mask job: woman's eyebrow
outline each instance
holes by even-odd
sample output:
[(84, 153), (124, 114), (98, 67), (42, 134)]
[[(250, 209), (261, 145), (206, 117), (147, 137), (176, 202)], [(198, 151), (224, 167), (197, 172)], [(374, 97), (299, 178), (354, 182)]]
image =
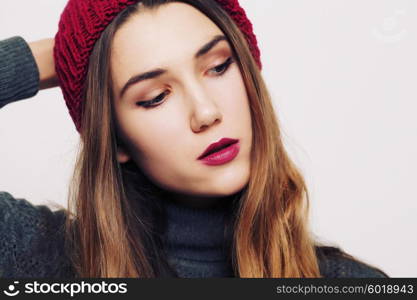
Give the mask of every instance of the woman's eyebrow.
[[(121, 98), (129, 87), (134, 84), (138, 83), (138, 82), (151, 79), (156, 78), (167, 72), (167, 70), (165, 69), (158, 68), (149, 71), (132, 76), (126, 83), (121, 90), (120, 93), (119, 97)], [(204, 55), (210, 51), (213, 47), (221, 41), (226, 40), (226, 37), (223, 35), (216, 35), (214, 38), (204, 45), (198, 50), (194, 56), (195, 60), (196, 59)]]
[(196, 59), (202, 56), (208, 52), (219, 42), (223, 40), (226, 40), (226, 37), (223, 35), (216, 35), (213, 39), (200, 48), (195, 55), (195, 57)]

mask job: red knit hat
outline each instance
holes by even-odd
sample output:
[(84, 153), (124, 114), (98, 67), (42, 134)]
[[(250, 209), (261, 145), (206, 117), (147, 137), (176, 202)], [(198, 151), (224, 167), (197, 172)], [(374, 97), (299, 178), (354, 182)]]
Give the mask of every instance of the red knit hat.
[[(141, 0), (69, 0), (60, 18), (58, 31), (55, 38), (54, 56), (56, 71), (67, 107), (78, 132), (81, 128), (81, 104), (83, 100), (82, 93), (88, 66), (89, 58), (94, 46), (100, 35), (116, 16), (120, 12), (128, 6), (138, 2)], [(260, 53), (251, 22), (249, 21), (243, 8), (239, 5), (238, 0), (215, 0), (230, 16), (243, 33), (248, 43), (253, 56), (260, 69), (261, 69)]]

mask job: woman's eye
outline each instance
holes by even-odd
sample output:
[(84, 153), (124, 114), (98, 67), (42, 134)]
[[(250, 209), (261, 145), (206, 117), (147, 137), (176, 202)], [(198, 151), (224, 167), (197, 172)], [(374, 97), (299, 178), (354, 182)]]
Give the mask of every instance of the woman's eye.
[[(169, 92), (170, 91), (164, 91), (164, 92), (160, 94), (152, 100), (144, 101), (137, 102), (136, 105), (141, 106), (146, 108), (151, 107), (157, 106), (163, 101), (165, 97)], [(233, 58), (229, 57), (225, 62), (219, 65), (218, 65), (211, 69), (209, 71), (213, 72), (215, 76), (220, 76), (224, 74), (232, 63), (233, 63)]]
[(209, 70), (210, 71), (211, 71), (215, 74), (213, 75), (219, 76), (223, 75), (231, 64), (232, 62), (233, 64), (233, 58), (231, 57), (229, 57), (225, 62)]
[[(158, 95), (158, 96), (151, 100), (146, 101), (142, 101), (135, 103), (139, 106), (145, 107), (157, 106), (165, 97), (169, 92), (168, 91), (164, 91), (164, 92)], [(155, 104), (157, 105), (154, 105)]]

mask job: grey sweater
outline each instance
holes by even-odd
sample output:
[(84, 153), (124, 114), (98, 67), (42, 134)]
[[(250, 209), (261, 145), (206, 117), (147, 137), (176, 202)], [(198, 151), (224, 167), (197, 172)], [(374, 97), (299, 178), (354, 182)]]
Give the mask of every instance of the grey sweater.
[[(34, 205), (24, 199), (17, 199), (7, 192), (0, 192), (0, 277), (15, 278), (30, 277), (47, 278), (71, 278), (76, 276), (64, 249), (64, 232), (65, 214), (63, 210), (53, 211), (45, 205)], [(229, 255), (230, 251), (231, 237), (223, 235), (228, 213), (227, 205), (204, 209), (193, 208), (169, 201), (163, 201), (167, 219), (164, 238), (168, 262), (180, 278), (234, 277)], [(38, 92), (39, 74), (32, 54), (26, 42), (20, 36), (0, 41), (0, 107), (14, 101), (31, 97)], [(317, 246), (316, 249), (321, 275), (326, 278), (347, 277), (388, 277), (385, 273), (362, 262), (341, 256), (337, 248)]]
[(0, 42), (0, 108), (9, 103), (14, 101), (28, 98), (36, 95), (39, 89), (39, 74), (35, 60), (27, 43), (20, 37), (13, 37)]

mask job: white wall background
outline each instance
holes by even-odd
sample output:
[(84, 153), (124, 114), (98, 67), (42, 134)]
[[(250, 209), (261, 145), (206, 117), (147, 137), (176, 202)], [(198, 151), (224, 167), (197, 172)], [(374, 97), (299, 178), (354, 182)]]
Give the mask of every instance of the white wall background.
[[(417, 117), (417, 0), (288, 0), (284, 1), (270, 0), (256, 1), (240, 0), (254, 24), (262, 53), (263, 72), (273, 98), (288, 149), (305, 176), (310, 190), (313, 232), (323, 241), (338, 245), (351, 254), (381, 268), (393, 277), (417, 277), (417, 177)], [(77, 149), (78, 135), (66, 109), (60, 89), (56, 88), (41, 92), (33, 98), (6, 106), (0, 112), (0, 190), (25, 198), (35, 204), (56, 203), (66, 206), (67, 188)], [(66, 0), (32, 0), (2, 1), (0, 8), (0, 39), (19, 35), (30, 41), (54, 36), (61, 11), (65, 5)]]

